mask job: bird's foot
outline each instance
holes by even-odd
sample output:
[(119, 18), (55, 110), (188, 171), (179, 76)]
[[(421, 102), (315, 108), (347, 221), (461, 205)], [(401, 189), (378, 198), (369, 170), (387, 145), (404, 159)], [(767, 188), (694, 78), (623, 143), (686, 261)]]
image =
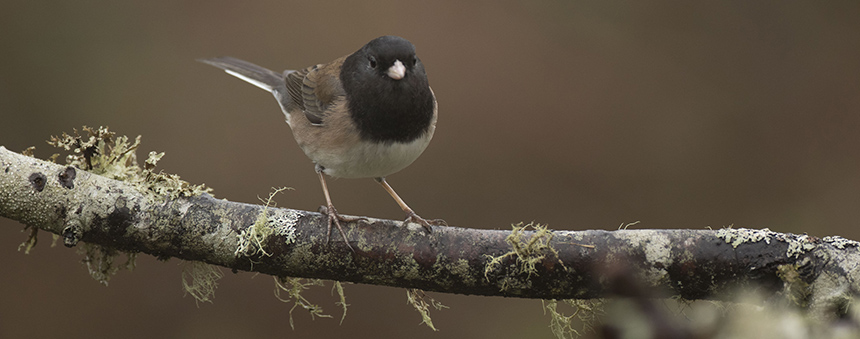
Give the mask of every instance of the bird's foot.
[(348, 223), (367, 219), (363, 217), (349, 217), (341, 216), (336, 210), (333, 205), (326, 206), (324, 205), (319, 208), (320, 213), (325, 214), (328, 220), (327, 222), (326, 243), (329, 244), (332, 226), (333, 223), (337, 227), (343, 238), (348, 247), (354, 252), (355, 251), (350, 244), (346, 234), (341, 225), (341, 221)]
[(408, 212), (407, 218), (403, 221), (403, 226), (410, 222), (414, 222), (419, 224), (423, 227), (430, 233), (432, 233), (432, 229), (431, 226), (449, 226), (443, 219), (432, 219), (428, 220), (423, 218), (419, 216), (413, 212)]

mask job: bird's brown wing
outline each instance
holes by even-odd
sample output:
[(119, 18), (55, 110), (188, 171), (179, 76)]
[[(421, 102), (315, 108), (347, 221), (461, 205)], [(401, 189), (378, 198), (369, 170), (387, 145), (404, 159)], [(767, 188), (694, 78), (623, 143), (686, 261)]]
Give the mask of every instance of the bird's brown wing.
[(286, 78), (287, 89), (291, 97), (311, 123), (318, 125), (323, 124), (330, 107), (335, 100), (346, 95), (339, 77), (344, 57), (328, 63), (317, 65), (288, 74)]

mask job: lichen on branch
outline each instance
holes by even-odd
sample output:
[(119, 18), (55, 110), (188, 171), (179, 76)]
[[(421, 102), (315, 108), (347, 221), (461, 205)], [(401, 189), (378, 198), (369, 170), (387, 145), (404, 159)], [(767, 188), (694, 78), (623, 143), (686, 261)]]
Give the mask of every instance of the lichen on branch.
[(82, 133), (76, 129), (70, 134), (64, 132), (58, 137), (53, 135), (47, 143), (53, 146), (72, 152), (66, 156), (66, 165), (70, 166), (112, 179), (126, 182), (154, 193), (156, 197), (161, 197), (169, 199), (184, 196), (195, 196), (212, 191), (205, 184), (193, 185), (183, 180), (177, 175), (154, 171), (157, 163), (165, 153), (150, 152), (143, 168), (138, 165), (136, 151), (141, 143), (141, 136), (137, 136), (132, 142), (126, 135), (117, 137), (116, 133), (103, 126), (96, 128), (83, 126)]

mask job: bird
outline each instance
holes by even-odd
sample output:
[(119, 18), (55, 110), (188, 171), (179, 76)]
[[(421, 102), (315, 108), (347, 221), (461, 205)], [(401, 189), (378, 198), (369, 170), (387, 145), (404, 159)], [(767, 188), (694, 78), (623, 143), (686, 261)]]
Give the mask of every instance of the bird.
[(427, 147), (435, 132), (438, 108), (435, 95), (429, 84), (424, 65), (417, 56), (414, 44), (401, 37), (389, 35), (375, 38), (353, 53), (336, 59), (328, 63), (314, 65), (300, 70), (288, 70), (278, 73), (246, 61), (227, 56), (197, 60), (221, 69), (227, 73), (269, 92), (275, 96), (298, 145), (313, 163), (327, 203), (319, 209), (327, 216), (326, 242), (330, 239), (332, 225), (337, 227), (348, 246), (349, 242), (340, 222), (351, 222), (362, 218), (341, 216), (334, 207), (328, 189), (325, 176), (340, 178), (373, 178), (397, 203), (407, 216), (403, 223), (416, 222), (432, 234), (432, 225), (446, 225), (442, 219), (424, 219), (414, 212), (387, 182), (386, 177), (403, 169), (415, 161)]

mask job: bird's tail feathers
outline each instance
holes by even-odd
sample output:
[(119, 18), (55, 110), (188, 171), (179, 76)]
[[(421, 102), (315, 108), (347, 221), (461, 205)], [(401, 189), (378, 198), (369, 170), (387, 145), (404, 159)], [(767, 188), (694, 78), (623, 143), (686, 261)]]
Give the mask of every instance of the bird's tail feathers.
[(206, 59), (198, 59), (198, 61), (211, 65), (224, 70), (227, 73), (243, 80), (269, 92), (273, 92), (277, 91), (282, 93), (285, 88), (285, 82), (283, 74), (278, 73), (246, 61), (230, 57), (217, 57)]

